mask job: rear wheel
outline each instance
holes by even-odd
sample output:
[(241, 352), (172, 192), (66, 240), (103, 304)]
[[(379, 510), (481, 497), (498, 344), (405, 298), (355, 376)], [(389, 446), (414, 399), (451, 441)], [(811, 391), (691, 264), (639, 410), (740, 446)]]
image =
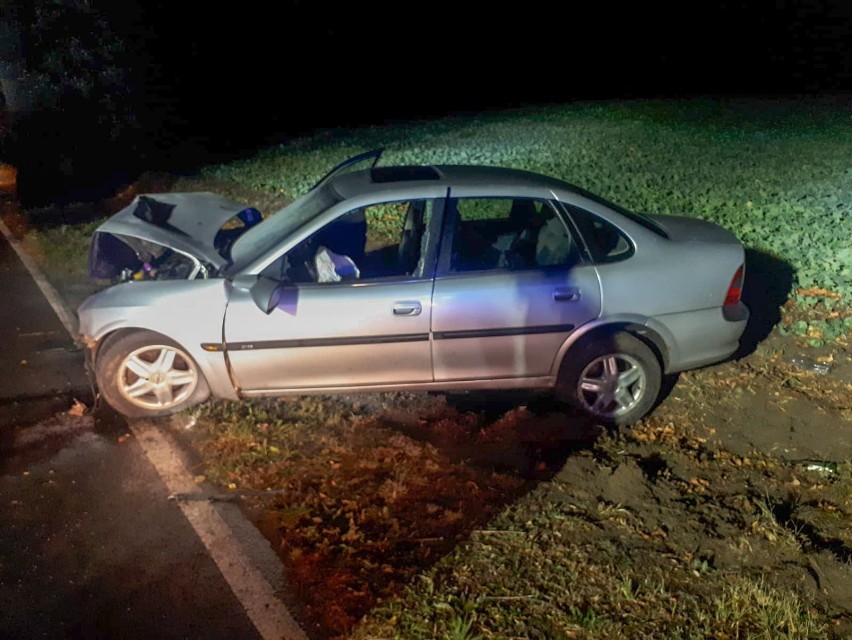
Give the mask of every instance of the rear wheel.
[(568, 352), (561, 367), (557, 388), (558, 396), (605, 425), (620, 426), (633, 424), (647, 414), (654, 405), (659, 394), (662, 380), (660, 364), (654, 352), (642, 341), (627, 333), (618, 333), (608, 336), (595, 335), (582, 340)]
[(95, 370), (99, 388), (104, 399), (119, 412), (129, 417), (154, 417), (172, 414), (206, 399), (209, 395), (209, 388), (197, 365), (187, 353), (176, 343), (162, 335), (146, 331), (140, 331), (116, 336), (105, 343), (97, 355)]

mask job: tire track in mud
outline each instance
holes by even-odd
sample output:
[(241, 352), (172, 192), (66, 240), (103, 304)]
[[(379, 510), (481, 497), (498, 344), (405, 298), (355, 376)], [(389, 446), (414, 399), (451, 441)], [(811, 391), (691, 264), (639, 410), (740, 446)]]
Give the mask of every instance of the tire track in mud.
[[(779, 523), (787, 529), (810, 551), (818, 554), (823, 551), (829, 551), (840, 564), (852, 564), (852, 547), (838, 537), (825, 533), (809, 520), (797, 514), (799, 506), (790, 501), (783, 501), (772, 506), (772, 512)], [(801, 505), (805, 507), (809, 506), (818, 507), (818, 503), (813, 502)]]

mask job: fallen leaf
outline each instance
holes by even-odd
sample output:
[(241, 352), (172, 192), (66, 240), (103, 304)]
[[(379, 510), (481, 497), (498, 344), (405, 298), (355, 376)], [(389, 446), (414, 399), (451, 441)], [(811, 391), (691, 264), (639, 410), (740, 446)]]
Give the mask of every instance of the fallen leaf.
[(807, 296), (822, 297), (837, 300), (842, 298), (841, 294), (822, 288), (809, 288), (805, 289), (798, 289), (796, 293), (803, 296)]
[(71, 407), (67, 413), (72, 416), (76, 416), (78, 417), (83, 416), (87, 408), (85, 404), (75, 398)]

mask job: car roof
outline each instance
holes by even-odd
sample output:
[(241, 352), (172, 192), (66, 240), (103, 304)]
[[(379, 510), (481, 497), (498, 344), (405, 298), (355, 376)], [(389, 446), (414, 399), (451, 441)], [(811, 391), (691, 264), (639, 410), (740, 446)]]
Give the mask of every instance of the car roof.
[(328, 183), (345, 200), (375, 194), (386, 195), (441, 191), (451, 188), (460, 195), (477, 193), (498, 195), (503, 192), (509, 195), (541, 194), (556, 190), (580, 193), (580, 189), (560, 180), (524, 170), (503, 167), (468, 165), (415, 165), (411, 166), (380, 166), (369, 169), (354, 171), (334, 176)]

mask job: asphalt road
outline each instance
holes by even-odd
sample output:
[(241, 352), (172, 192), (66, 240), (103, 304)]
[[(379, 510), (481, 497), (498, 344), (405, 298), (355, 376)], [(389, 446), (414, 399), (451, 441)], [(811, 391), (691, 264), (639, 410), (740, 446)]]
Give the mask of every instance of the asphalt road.
[(0, 288), (4, 298), (0, 308), (0, 476), (0, 638), (205, 638), (256, 638), (260, 636), (200, 540), (174, 501), (168, 501), (168, 490), (125, 424), (111, 416), (99, 421), (90, 413), (78, 416), (67, 412), (76, 397), (91, 403), (91, 390), (83, 372), (82, 356), (7, 242), (0, 236)]
[(0, 401), (0, 426), (31, 422), (49, 413), (51, 409), (67, 407), (75, 395), (84, 400), (91, 400), (91, 390), (83, 371), (83, 355), (75, 346), (68, 333), (9, 244), (0, 235), (0, 290), (2, 297), (0, 304)]

